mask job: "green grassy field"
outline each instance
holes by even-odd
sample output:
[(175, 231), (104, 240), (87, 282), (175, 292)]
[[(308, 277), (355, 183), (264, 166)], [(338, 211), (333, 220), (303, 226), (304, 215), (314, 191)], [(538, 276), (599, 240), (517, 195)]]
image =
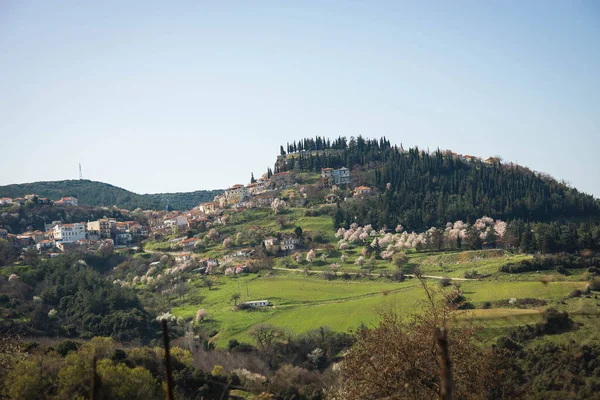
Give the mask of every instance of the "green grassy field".
[[(324, 326), (343, 332), (355, 329), (362, 324), (373, 325), (378, 321), (380, 311), (392, 308), (400, 315), (407, 315), (419, 311), (424, 304), (425, 294), (419, 282), (415, 278), (398, 284), (378, 279), (344, 281), (340, 280), (328, 281), (315, 276), (310, 277), (289, 272), (267, 276), (231, 278), (222, 276), (216, 279), (214, 289), (197, 288), (203, 298), (200, 303), (190, 304), (184, 300), (173, 308), (173, 314), (192, 319), (199, 308), (204, 308), (210, 317), (206, 325), (219, 331), (216, 341), (219, 346), (226, 345), (229, 339), (252, 341), (249, 332), (256, 324), (267, 323), (298, 333)], [(506, 300), (513, 298), (536, 298), (551, 301), (563, 298), (575, 289), (580, 289), (585, 286), (585, 282), (552, 282), (547, 285), (537, 282), (512, 282), (475, 281), (463, 282), (461, 287), (469, 301), (475, 304), (485, 301)], [(476, 310), (472, 315), (475, 321), (491, 327), (506, 327), (532, 322), (539, 319), (539, 310), (504, 309)], [(242, 301), (268, 299), (274, 306), (258, 310), (236, 311), (230, 297), (235, 293), (239, 293)], [(437, 281), (429, 280), (430, 286), (437, 286)]]

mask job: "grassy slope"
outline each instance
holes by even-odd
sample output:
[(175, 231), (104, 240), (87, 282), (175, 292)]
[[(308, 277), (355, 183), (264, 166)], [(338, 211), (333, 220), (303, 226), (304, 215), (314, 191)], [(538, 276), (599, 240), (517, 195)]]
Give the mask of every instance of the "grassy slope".
[[(332, 263), (341, 264), (341, 271), (355, 272), (368, 271), (367, 265), (362, 268), (354, 263), (363, 246), (354, 246), (344, 252), (348, 257), (347, 263), (341, 263), (339, 250), (317, 250), (317, 259), (310, 265), (304, 260), (299, 263), (291, 262), (296, 271), (276, 271), (263, 276), (252, 275), (239, 278), (215, 276), (216, 284), (212, 291), (202, 287), (199, 280), (194, 282), (194, 291), (204, 297), (200, 303), (192, 304), (186, 300), (176, 302), (173, 314), (192, 319), (199, 308), (205, 308), (211, 317), (206, 324), (208, 328), (218, 330), (217, 344), (223, 346), (232, 338), (244, 341), (252, 341), (249, 332), (257, 323), (268, 323), (299, 333), (322, 326), (328, 326), (339, 331), (353, 330), (362, 323), (369, 325), (378, 322), (378, 310), (392, 306), (402, 315), (418, 312), (424, 302), (424, 291), (414, 279), (399, 284), (376, 278), (345, 281), (339, 278), (332, 281), (323, 280), (318, 272), (306, 277), (302, 271), (308, 266), (314, 271), (326, 271)], [(454, 277), (463, 277), (466, 272), (474, 271), (486, 277), (479, 281), (462, 282), (461, 287), (468, 301), (477, 307), (488, 301), (529, 298), (546, 299), (551, 307), (564, 308), (563, 299), (574, 290), (586, 288), (581, 271), (574, 271), (570, 277), (547, 271), (542, 273), (506, 274), (497, 271), (506, 262), (514, 262), (532, 257), (501, 250), (456, 252), (409, 252), (405, 272), (411, 272), (418, 268), (425, 274)], [(249, 210), (233, 215), (227, 225), (221, 228), (221, 238), (251, 229), (255, 225), (272, 234), (280, 232), (293, 232), (295, 226), (300, 226), (306, 234), (318, 232), (329, 243), (336, 243), (331, 216), (306, 217), (304, 208), (292, 208), (283, 215), (288, 221), (282, 228), (270, 209)], [(492, 308), (469, 311), (469, 317), (486, 327), (482, 336), (491, 341), (509, 327), (540, 321), (542, 309)], [(271, 308), (251, 311), (233, 311), (231, 296), (235, 293), (241, 293), (241, 301), (268, 299), (275, 305)], [(395, 267), (387, 260), (377, 260), (372, 272), (393, 271)], [(203, 254), (220, 258), (228, 251), (216, 243)], [(290, 257), (276, 258), (276, 267), (284, 267), (284, 260), (290, 264)], [(551, 277), (553, 281), (546, 285), (540, 280)], [(319, 257), (324, 253), (329, 253), (324, 262)], [(157, 245), (152, 242), (147, 248)]]

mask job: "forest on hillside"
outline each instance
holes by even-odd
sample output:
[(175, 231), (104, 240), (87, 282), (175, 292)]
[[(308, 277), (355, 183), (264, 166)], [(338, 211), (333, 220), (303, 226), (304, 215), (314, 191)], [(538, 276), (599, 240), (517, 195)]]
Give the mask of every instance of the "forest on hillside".
[[(281, 157), (275, 165), (275, 172), (294, 170), (320, 172), (321, 168), (335, 168), (346, 167), (352, 170), (354, 175), (361, 174), (365, 181), (376, 189), (376, 194), (364, 202), (343, 202), (341, 206), (347, 223), (372, 224), (377, 227), (394, 226), (399, 223), (410, 229), (425, 229), (432, 226), (443, 226), (447, 221), (464, 220), (471, 222), (482, 215), (505, 220), (519, 219), (530, 222), (541, 221), (553, 221), (583, 217), (600, 217), (600, 201), (548, 176), (517, 165), (500, 163), (489, 165), (479, 161), (468, 163), (442, 151), (427, 152), (414, 148), (405, 151), (401, 146), (393, 146), (385, 137), (379, 140), (359, 138), (339, 138), (332, 141), (323, 138), (307, 139), (287, 145), (287, 151), (281, 146)], [(364, 172), (374, 170), (374, 175)]]
[(188, 192), (167, 193), (149, 194), (145, 194), (144, 196), (149, 199), (167, 207), (171, 210), (188, 210), (202, 203), (212, 201), (214, 197), (223, 193), (223, 190), (198, 190), (200, 191)]

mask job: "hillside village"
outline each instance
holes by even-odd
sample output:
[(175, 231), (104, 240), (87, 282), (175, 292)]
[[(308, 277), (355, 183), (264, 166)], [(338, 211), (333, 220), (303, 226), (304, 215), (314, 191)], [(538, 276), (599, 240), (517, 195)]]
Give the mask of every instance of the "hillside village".
[[(8, 241), (11, 246), (21, 251), (34, 250), (47, 257), (55, 257), (61, 253), (76, 251), (92, 253), (104, 247), (137, 249), (143, 241), (149, 238), (154, 239), (186, 232), (188, 236), (172, 238), (168, 250), (175, 250), (174, 259), (182, 263), (190, 260), (194, 251), (201, 254), (201, 239), (192, 232), (203, 232), (219, 225), (225, 224), (230, 215), (250, 209), (271, 209), (276, 214), (287, 207), (304, 207), (309, 201), (312, 206), (320, 204), (331, 205), (344, 201), (351, 201), (375, 194), (375, 190), (365, 184), (362, 174), (354, 174), (346, 167), (336, 168), (321, 168), (320, 175), (285, 171), (273, 173), (269, 171), (245, 185), (236, 184), (226, 189), (222, 195), (215, 196), (213, 201), (203, 203), (188, 211), (171, 211), (149, 210), (143, 211), (145, 224), (133, 221), (121, 221), (105, 218), (92, 221), (81, 221), (70, 223), (55, 221), (45, 224), (45, 229), (13, 233), (5, 227), (0, 227), (0, 238)], [(14, 198), (0, 197), (0, 208), (24, 206), (27, 202), (42, 206), (75, 207), (79, 206), (77, 198), (70, 196), (54, 200), (30, 194), (23, 197)], [(269, 235), (261, 238), (262, 246), (275, 253), (288, 254), (304, 246), (301, 235), (279, 233), (274, 237)], [(500, 159), (492, 156), (484, 161), (477, 157), (455, 153), (448, 150), (443, 155), (471, 165), (499, 165)], [(254, 249), (240, 249), (230, 254), (226, 258), (239, 257), (248, 258), (254, 254)], [(286, 156), (279, 155), (277, 165), (285, 160)], [(130, 214), (129, 210), (121, 209), (124, 215)], [(215, 259), (213, 263), (218, 266), (219, 260)], [(207, 258), (202, 257), (206, 266)]]

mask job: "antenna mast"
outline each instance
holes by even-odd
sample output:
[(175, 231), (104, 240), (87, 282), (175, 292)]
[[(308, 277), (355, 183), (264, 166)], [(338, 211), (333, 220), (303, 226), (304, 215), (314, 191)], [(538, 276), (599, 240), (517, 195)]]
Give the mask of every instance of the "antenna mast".
[(79, 163), (79, 179), (82, 180), (83, 178), (81, 163)]

